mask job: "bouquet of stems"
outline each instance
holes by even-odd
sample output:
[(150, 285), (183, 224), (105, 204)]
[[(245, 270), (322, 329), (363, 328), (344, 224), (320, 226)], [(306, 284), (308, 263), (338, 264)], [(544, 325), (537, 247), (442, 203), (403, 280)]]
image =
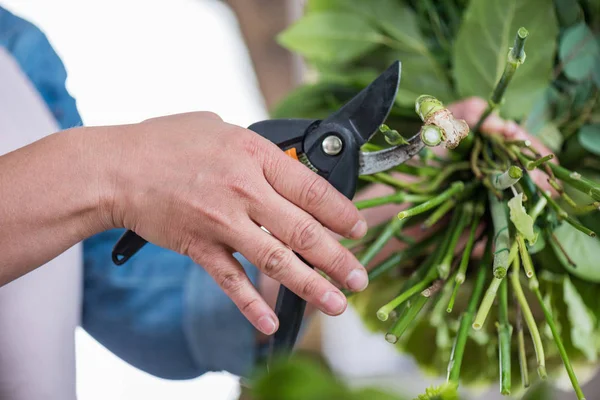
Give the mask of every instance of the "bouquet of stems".
[[(369, 151), (400, 143), (417, 129), (427, 146), (415, 160), (387, 172), (363, 177), (364, 183), (375, 182), (394, 188), (395, 194), (355, 202), (362, 209), (393, 203), (408, 203), (408, 207), (385, 223), (372, 227), (362, 240), (344, 242), (370, 270), (370, 288), (352, 297), (351, 302), (371, 329), (382, 332), (392, 347), (411, 354), (423, 369), (447, 376), (447, 383), (441, 390), (455, 389), (459, 385), (498, 380), (502, 394), (509, 395), (529, 386), (532, 381), (566, 373), (578, 400), (584, 397), (574, 369), (595, 364), (600, 344), (600, 298), (595, 295), (600, 277), (600, 243), (594, 232), (600, 228), (600, 108), (598, 104), (600, 81), (600, 44), (596, 33), (600, 27), (600, 3), (589, 0), (446, 0), (441, 2), (401, 0), (308, 0), (306, 16), (280, 35), (280, 43), (304, 56), (311, 66), (312, 81), (296, 90), (273, 112), (277, 117), (322, 117), (343, 103), (380, 73), (394, 58), (402, 61), (403, 77), (395, 107), (382, 130), (363, 150)], [(504, 117), (516, 120), (554, 152), (543, 155), (529, 140), (482, 133), (482, 124), (497, 111)], [(464, 121), (456, 119), (444, 104), (472, 96), (488, 98), (488, 107), (470, 131)], [(406, 244), (377, 265), (371, 262), (392, 239)], [(418, 225), (425, 233), (417, 240), (404, 233)], [(485, 247), (482, 258), (473, 252), (478, 245)], [(423, 398), (440, 398), (431, 389)], [(433, 151), (435, 146), (445, 146), (448, 152)], [(398, 178), (397, 173), (411, 176), (410, 180)]]

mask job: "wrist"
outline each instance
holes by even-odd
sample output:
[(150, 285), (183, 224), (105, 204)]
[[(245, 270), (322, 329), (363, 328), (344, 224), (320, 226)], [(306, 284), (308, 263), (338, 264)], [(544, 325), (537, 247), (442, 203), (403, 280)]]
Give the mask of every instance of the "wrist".
[(69, 143), (74, 144), (77, 150), (79, 158), (82, 162), (77, 164), (86, 182), (85, 187), (82, 191), (82, 197), (85, 203), (84, 207), (89, 216), (91, 234), (93, 234), (114, 228), (122, 227), (122, 223), (115, 217), (117, 206), (117, 185), (119, 181), (119, 156), (121, 147), (118, 142), (119, 136), (114, 130), (119, 128), (113, 127), (81, 127), (71, 129), (61, 132)]

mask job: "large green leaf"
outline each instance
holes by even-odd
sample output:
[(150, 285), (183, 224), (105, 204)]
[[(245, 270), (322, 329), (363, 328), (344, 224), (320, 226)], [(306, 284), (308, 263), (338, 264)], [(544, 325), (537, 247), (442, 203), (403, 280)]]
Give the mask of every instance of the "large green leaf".
[(566, 30), (560, 42), (559, 54), (565, 74), (571, 79), (579, 81), (589, 78), (594, 70), (598, 69), (600, 61), (600, 47), (595, 39), (594, 35), (585, 22), (581, 22)]
[(583, 148), (592, 153), (596, 155), (600, 156), (600, 124), (594, 124), (582, 127), (578, 133), (578, 138), (579, 142)]
[(281, 44), (289, 49), (299, 53), (310, 60), (334, 63), (344, 63), (356, 58), (372, 49), (382, 42), (383, 37), (374, 26), (365, 19), (355, 14), (344, 12), (324, 12), (320, 13), (310, 13), (279, 35), (278, 39)]
[(564, 301), (567, 307), (567, 316), (570, 322), (571, 336), (571, 340), (574, 346), (582, 352), (590, 362), (595, 362), (597, 359), (596, 340), (594, 332), (596, 323), (594, 315), (588, 311), (587, 306), (576, 288), (567, 275), (563, 281), (563, 295)]
[(600, 258), (600, 240), (589, 236), (577, 230), (567, 223), (564, 223), (554, 231), (556, 237), (569, 256), (574, 262), (576, 266), (571, 265), (553, 241), (550, 242), (555, 250), (557, 257), (565, 268), (574, 275), (584, 280), (594, 282), (600, 282), (600, 268), (598, 267)]
[(293, 91), (281, 102), (277, 106), (270, 115), (275, 118), (324, 118), (331, 112), (342, 105), (360, 90), (335, 83), (321, 82), (316, 84), (300, 86)]
[(445, 102), (450, 102), (456, 97), (452, 90), (448, 76), (431, 53), (421, 32), (415, 12), (408, 6), (397, 0), (310, 0), (308, 16), (326, 12), (347, 12), (353, 14), (377, 28), (384, 38), (382, 42), (390, 51), (385, 58), (385, 68), (395, 59), (402, 61), (402, 80), (398, 97), (398, 105), (413, 107), (417, 97), (424, 93), (432, 95)]
[(552, 79), (552, 73), (558, 28), (552, 0), (471, 0), (463, 18), (453, 51), (453, 74), (460, 97), (474, 96), (488, 97), (502, 74), (509, 50), (519, 27), (526, 27), (530, 33), (526, 43), (526, 61), (517, 71), (505, 95), (505, 103), (502, 107), (502, 113), (509, 118), (520, 118), (528, 114), (537, 98), (542, 94)]

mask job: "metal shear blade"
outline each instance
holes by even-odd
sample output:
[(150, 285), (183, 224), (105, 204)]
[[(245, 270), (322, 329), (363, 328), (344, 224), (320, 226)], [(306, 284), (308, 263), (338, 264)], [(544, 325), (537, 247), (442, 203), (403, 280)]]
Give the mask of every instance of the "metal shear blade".
[(425, 146), (418, 133), (408, 140), (408, 144), (399, 145), (394, 147), (372, 152), (359, 152), (359, 175), (369, 175), (384, 171), (404, 163), (422, 150)]

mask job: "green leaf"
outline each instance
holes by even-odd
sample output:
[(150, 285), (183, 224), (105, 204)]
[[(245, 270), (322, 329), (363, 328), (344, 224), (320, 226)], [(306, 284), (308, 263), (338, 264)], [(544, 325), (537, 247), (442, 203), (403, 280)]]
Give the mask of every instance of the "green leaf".
[(279, 43), (311, 60), (333, 63), (346, 63), (360, 56), (373, 49), (382, 42), (383, 37), (376, 28), (364, 19), (354, 14), (338, 12), (323, 12), (321, 13), (312, 13), (302, 18), (288, 29), (278, 36)]
[(556, 153), (560, 152), (564, 139), (561, 133), (556, 125), (552, 122), (547, 122), (535, 136), (539, 137), (543, 144), (548, 147), (552, 151)]
[(597, 354), (594, 329), (596, 321), (594, 316), (589, 312), (587, 307), (581, 296), (567, 275), (563, 280), (563, 294), (565, 303), (567, 307), (567, 316), (569, 320), (571, 332), (570, 333), (573, 345), (585, 355), (588, 361), (593, 362), (597, 361)]
[(594, 124), (582, 127), (578, 133), (578, 139), (581, 146), (591, 153), (600, 156), (600, 124)]
[(528, 215), (522, 203), (523, 201), (523, 193), (520, 193), (507, 202), (510, 212), (510, 218), (516, 228), (530, 244), (536, 243), (537, 237), (534, 232), (534, 222), (531, 216)]
[(397, 0), (311, 0), (309, 4), (309, 13), (331, 11), (352, 13), (377, 28), (380, 33), (385, 36), (384, 43), (390, 50), (389, 54), (384, 58), (380, 58), (384, 63), (383, 69), (396, 59), (402, 61), (402, 75), (410, 79), (403, 78), (397, 98), (397, 103), (401, 106), (408, 106), (412, 108), (417, 97), (424, 93), (432, 95), (445, 102), (450, 102), (456, 98), (450, 85), (449, 77), (430, 52), (419, 26), (416, 14), (410, 7)]
[(463, 16), (463, 20), (456, 39), (453, 51), (453, 74), (460, 97), (477, 96), (488, 98), (503, 72), (506, 63), (507, 55), (519, 27), (526, 27), (530, 33), (526, 43), (526, 62), (520, 66), (506, 92), (502, 112), (506, 117), (518, 119), (528, 114), (534, 103), (542, 94), (551, 81), (558, 28), (552, 0), (471, 0)]
[(275, 118), (324, 118), (343, 104), (358, 92), (358, 90), (346, 87), (335, 83), (322, 82), (312, 85), (307, 85), (301, 86), (293, 91), (272, 111), (271, 116)]
[(554, 231), (557, 238), (569, 256), (575, 263), (575, 267), (570, 264), (554, 242), (550, 241), (557, 257), (563, 266), (572, 274), (584, 280), (592, 282), (600, 282), (600, 269), (598, 266), (598, 260), (600, 260), (600, 240), (589, 236), (577, 230), (567, 223), (564, 223)]
[(584, 22), (580, 22), (566, 30), (560, 42), (559, 55), (565, 73), (571, 80), (580, 81), (589, 78), (600, 62), (600, 49), (592, 32)]

